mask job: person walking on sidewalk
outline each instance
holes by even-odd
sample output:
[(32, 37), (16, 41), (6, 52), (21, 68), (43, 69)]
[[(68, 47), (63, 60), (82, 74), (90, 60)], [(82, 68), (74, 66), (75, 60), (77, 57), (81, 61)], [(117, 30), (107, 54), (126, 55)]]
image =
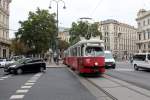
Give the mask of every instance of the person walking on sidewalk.
[(59, 62), (59, 55), (55, 52), (53, 56), (54, 63), (55, 62), (58, 66)]

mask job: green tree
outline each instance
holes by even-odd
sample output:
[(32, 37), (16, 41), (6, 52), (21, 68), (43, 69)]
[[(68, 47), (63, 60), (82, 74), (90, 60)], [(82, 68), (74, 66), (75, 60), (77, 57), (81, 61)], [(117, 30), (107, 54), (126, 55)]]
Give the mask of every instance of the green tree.
[(76, 43), (76, 42), (80, 41), (80, 37), (83, 37), (87, 39), (91, 38), (91, 36), (96, 37), (96, 36), (100, 36), (100, 40), (102, 37), (102, 35), (100, 31), (98, 30), (99, 24), (96, 22), (92, 24), (88, 23), (88, 21), (82, 22), (84, 21), (78, 21), (77, 23), (73, 22), (72, 25), (71, 29), (69, 30), (70, 36), (70, 43), (71, 45)]
[(50, 45), (50, 40), (52, 44), (55, 40), (54, 39), (56, 36), (56, 29), (57, 31), (56, 25), (55, 14), (49, 14), (48, 10), (42, 10), (38, 8), (36, 12), (29, 12), (29, 16), (27, 20), (18, 22), (21, 24), (21, 29), (20, 27), (17, 33), (16, 31), (16, 39), (19, 39), (19, 41), (23, 42), (29, 49), (28, 53), (29, 52), (37, 54), (40, 54), (45, 52), (49, 49)]
[(90, 32), (93, 37), (100, 36), (100, 39), (102, 39), (102, 35), (101, 32), (97, 29), (99, 29), (99, 24), (100, 23), (96, 22), (90, 25), (90, 27), (89, 32), (90, 30), (89, 34)]

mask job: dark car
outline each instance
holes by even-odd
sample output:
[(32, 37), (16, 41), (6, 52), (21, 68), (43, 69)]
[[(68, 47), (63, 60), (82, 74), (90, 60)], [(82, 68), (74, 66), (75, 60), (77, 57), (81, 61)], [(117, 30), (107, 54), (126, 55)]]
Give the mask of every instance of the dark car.
[(5, 66), (4, 71), (10, 73), (17, 74), (21, 74), (25, 72), (44, 72), (46, 69), (46, 63), (41, 59), (34, 59), (28, 58), (25, 58), (21, 59), (17, 61), (12, 64)]

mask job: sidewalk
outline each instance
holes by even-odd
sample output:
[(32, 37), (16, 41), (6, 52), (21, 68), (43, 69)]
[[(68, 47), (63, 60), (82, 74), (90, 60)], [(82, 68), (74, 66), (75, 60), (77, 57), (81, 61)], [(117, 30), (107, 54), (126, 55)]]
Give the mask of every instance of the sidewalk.
[(67, 66), (63, 64), (61, 60), (59, 63), (59, 65), (58, 65), (54, 62), (48, 63), (50, 62), (46, 62), (46, 67), (49, 68), (63, 68)]

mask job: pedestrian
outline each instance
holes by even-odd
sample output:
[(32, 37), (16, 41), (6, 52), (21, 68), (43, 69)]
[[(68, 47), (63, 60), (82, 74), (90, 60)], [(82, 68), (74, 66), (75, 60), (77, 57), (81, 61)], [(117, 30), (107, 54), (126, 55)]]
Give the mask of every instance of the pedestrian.
[(53, 59), (56, 64), (59, 64), (59, 55), (55, 52), (53, 56)]
[(132, 65), (133, 61), (133, 57), (130, 56), (130, 62)]

